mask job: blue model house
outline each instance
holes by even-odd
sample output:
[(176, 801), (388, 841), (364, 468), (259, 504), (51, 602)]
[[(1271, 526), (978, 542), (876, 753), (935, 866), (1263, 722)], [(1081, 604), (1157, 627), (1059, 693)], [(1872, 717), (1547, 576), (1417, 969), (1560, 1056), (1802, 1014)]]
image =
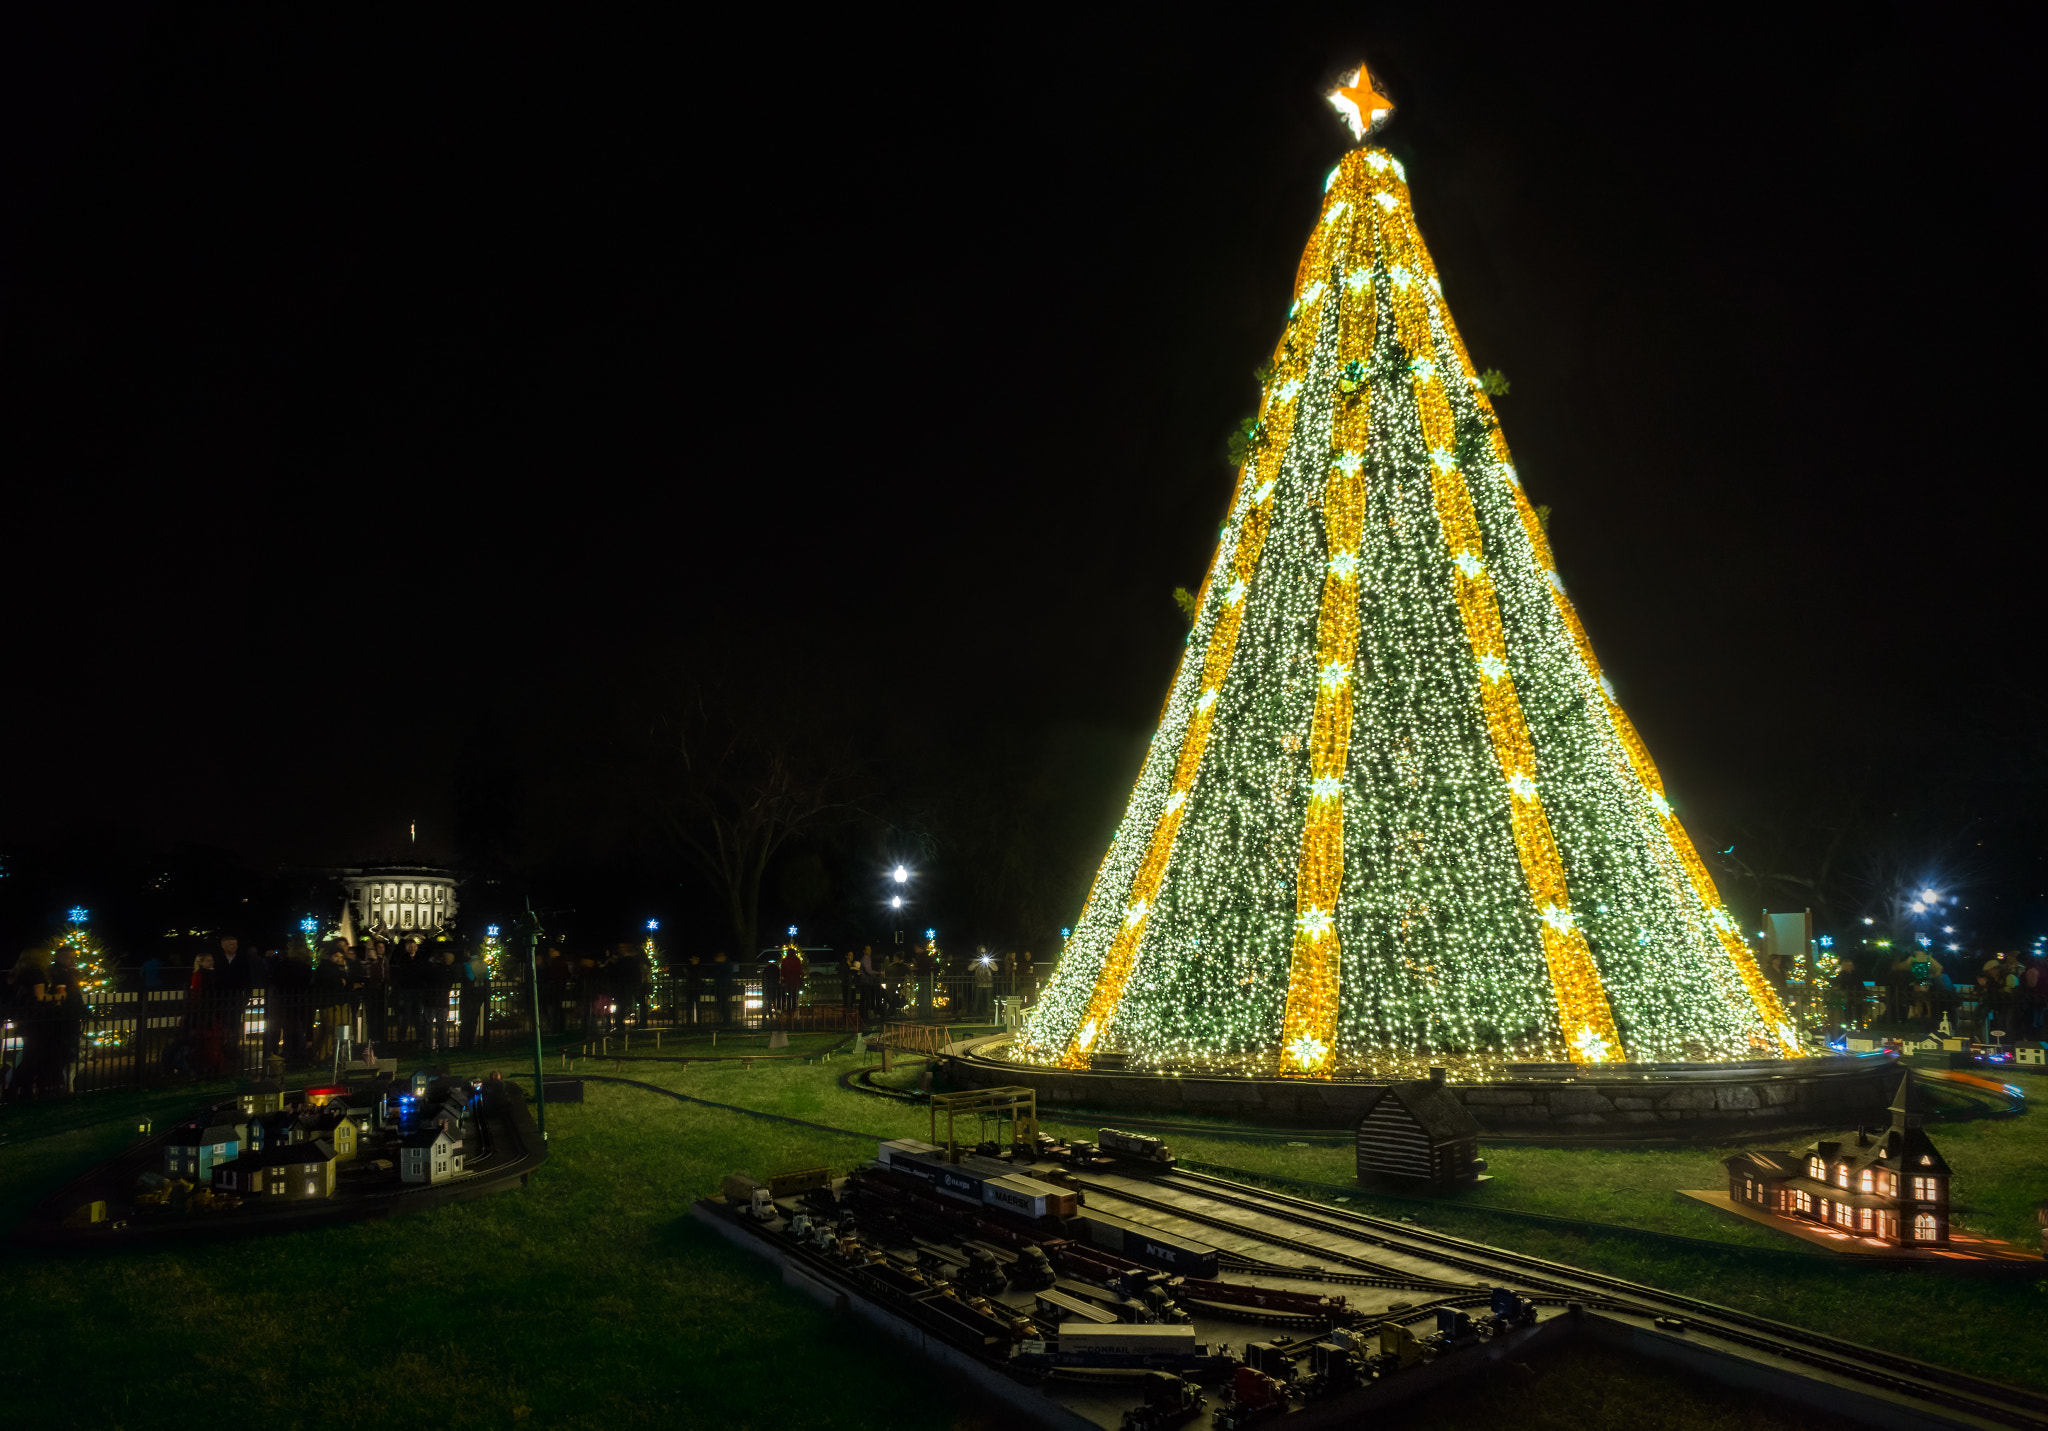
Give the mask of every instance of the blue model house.
[(180, 1127), (167, 1140), (165, 1145), (166, 1175), (210, 1184), (213, 1165), (238, 1157), (243, 1140), (242, 1128), (231, 1124), (204, 1124), (193, 1122)]

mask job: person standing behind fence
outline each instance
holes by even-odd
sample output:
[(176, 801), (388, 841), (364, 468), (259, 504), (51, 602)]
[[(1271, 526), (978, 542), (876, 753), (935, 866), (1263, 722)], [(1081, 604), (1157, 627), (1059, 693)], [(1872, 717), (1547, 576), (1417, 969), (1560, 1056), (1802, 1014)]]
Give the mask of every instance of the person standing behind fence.
[(563, 1009), (566, 1001), (570, 968), (560, 948), (550, 944), (546, 949), (539, 973), (539, 983), (544, 1006), (543, 1010), (546, 1032), (560, 1036), (564, 1031)]
[(447, 1051), (454, 1043), (449, 1026), (449, 1007), (460, 975), (456, 965), (456, 952), (452, 947), (443, 945), (426, 955), (423, 982), (423, 1006), (430, 1048), (436, 1051)]
[(324, 942), (320, 963), (312, 972), (310, 983), (311, 996), (318, 1022), (313, 1056), (321, 1063), (330, 1063), (335, 1054), (340, 1029), (351, 1019), (347, 999), (349, 979), (342, 945), (337, 939)]
[(223, 1065), (221, 1072), (240, 1071), (248, 1019), (248, 1007), (253, 996), (268, 985), (268, 970), (264, 969), (262, 956), (253, 949), (243, 949), (236, 935), (224, 932), (220, 937), (220, 953), (214, 961), (220, 1016), (218, 1027)]
[(794, 944), (785, 946), (778, 968), (778, 980), (780, 988), (779, 1006), (785, 1015), (793, 1019), (798, 1005), (800, 993), (807, 972), (805, 960)]
[(372, 1048), (386, 1036), (390, 970), (387, 948), (382, 940), (371, 938), (362, 945), (358, 980), (363, 1018), (363, 1042)]
[(289, 1063), (297, 1063), (305, 1059), (311, 1044), (311, 1006), (313, 970), (302, 952), (302, 942), (295, 940), (290, 948), (272, 965), (269, 996), (266, 1004), (267, 1024), (274, 1032), (273, 1037)]
[(975, 998), (975, 1017), (986, 1021), (991, 1015), (993, 996), (993, 961), (984, 947), (975, 960), (972, 975)]
[(932, 1012), (932, 987), (937, 971), (937, 963), (933, 956), (928, 942), (921, 942), (914, 946), (911, 965), (915, 981), (915, 999), (918, 1018), (928, 1019)]
[(614, 955), (608, 967), (610, 996), (612, 1000), (612, 1031), (621, 1033), (627, 1025), (629, 1016), (636, 1015), (642, 1028), (646, 1025), (645, 1002), (648, 982), (647, 961), (643, 953), (629, 941), (621, 941), (615, 945)]
[(876, 1002), (875, 994), (878, 977), (874, 962), (872, 946), (863, 946), (862, 951), (854, 963), (853, 974), (857, 990), (858, 1013), (860, 1022), (864, 1025), (871, 1021)]
[(428, 1001), (434, 992), (434, 959), (420, 948), (420, 936), (409, 934), (397, 945), (397, 956), (391, 960), (391, 985), (397, 989), (397, 1010), (399, 1014), (399, 1035), (432, 1046), (434, 1031), (428, 1019)]
[(490, 974), (479, 953), (471, 949), (458, 968), (460, 1023), (459, 1047), (470, 1049), (478, 1045), (481, 1025), (490, 990)]
[(721, 950), (715, 953), (713, 961), (713, 988), (717, 1023), (721, 1026), (729, 1026), (731, 1022), (735, 983), (734, 979), (735, 969), (727, 953)]
[(227, 1006), (233, 998), (222, 992), (215, 954), (202, 952), (195, 956), (187, 992), (186, 1025), (192, 1044), (191, 1063), (200, 1077), (217, 1077), (226, 1071), (226, 1051), (224, 1030)]
[(2015, 1029), (2024, 1037), (2039, 1039), (2044, 1022), (2044, 1016), (2048, 1016), (2048, 969), (2038, 955), (2027, 959), (2019, 978), (2018, 998), (2019, 1008)]
[(49, 973), (50, 1067), (54, 1086), (66, 1095), (73, 1094), (89, 1008), (84, 995), (82, 976), (73, 962), (74, 954), (68, 945), (56, 950)]
[(10, 1098), (25, 1098), (36, 1092), (45, 1059), (45, 1013), (49, 988), (49, 954), (47, 950), (28, 948), (21, 952), (10, 975), (7, 1001), (9, 1018), (14, 1024), (20, 1043), (14, 1061), (7, 1074), (6, 1090)]

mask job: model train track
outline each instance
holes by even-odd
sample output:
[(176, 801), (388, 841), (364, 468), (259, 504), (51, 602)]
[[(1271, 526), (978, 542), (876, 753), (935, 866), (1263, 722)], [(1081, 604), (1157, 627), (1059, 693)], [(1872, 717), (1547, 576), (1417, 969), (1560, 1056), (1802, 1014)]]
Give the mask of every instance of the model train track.
[[(1701, 1331), (1736, 1344), (2012, 1426), (2048, 1427), (2048, 1395), (1986, 1380), (1675, 1293), (1356, 1212), (1339, 1211), (1273, 1191), (1249, 1189), (1199, 1172), (1151, 1171), (1147, 1180), (1228, 1206), (1331, 1235), (1400, 1248), (1497, 1280), (1508, 1273), (1547, 1300), (1561, 1298), (1645, 1317), (1677, 1317)], [(1263, 1230), (1148, 1198), (1145, 1204), (1178, 1217), (1250, 1234), (1297, 1250), (1311, 1245), (1267, 1236)], [(1103, 1185), (1104, 1194), (1129, 1199), (1128, 1190)], [(1310, 1248), (1323, 1261), (1339, 1259), (1326, 1249)]]
[[(1339, 1263), (1359, 1270), (1320, 1279), (1394, 1290), (1422, 1290), (1454, 1288), (1461, 1292), (1473, 1290), (1471, 1285), (1403, 1273), (1395, 1268), (1259, 1228), (1252, 1233), (1261, 1243), (1294, 1251), (1317, 1260), (1319, 1264)], [(1216, 1228), (1247, 1232), (1242, 1225), (1159, 1199), (1147, 1197), (1126, 1187), (1102, 1183), (1084, 1176), (1076, 1179), (1083, 1187), (1134, 1205)], [(1306, 1275), (1296, 1268), (1219, 1250), (1219, 1261), (1226, 1256), (1242, 1271), (1293, 1278)], [(1231, 1202), (1279, 1217), (1278, 1213), (1253, 1202), (1211, 1197), (1212, 1201)], [(1372, 1241), (1354, 1236), (1353, 1241)], [(1304, 1221), (1290, 1216), (1286, 1221)], [(1476, 1264), (1473, 1270), (1488, 1270)]]

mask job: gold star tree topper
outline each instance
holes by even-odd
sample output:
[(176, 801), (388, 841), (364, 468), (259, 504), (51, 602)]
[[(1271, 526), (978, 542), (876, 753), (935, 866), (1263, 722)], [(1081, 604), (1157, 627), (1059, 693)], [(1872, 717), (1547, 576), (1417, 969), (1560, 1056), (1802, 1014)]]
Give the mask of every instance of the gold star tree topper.
[(1394, 108), (1392, 101), (1379, 92), (1366, 66), (1360, 63), (1348, 84), (1341, 84), (1325, 96), (1358, 139), (1363, 140), (1390, 118)]

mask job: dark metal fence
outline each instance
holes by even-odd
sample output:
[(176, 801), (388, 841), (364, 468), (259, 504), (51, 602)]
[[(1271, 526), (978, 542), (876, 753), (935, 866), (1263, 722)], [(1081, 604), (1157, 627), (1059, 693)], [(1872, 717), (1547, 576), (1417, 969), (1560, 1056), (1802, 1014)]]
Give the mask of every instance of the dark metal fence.
[[(524, 1051), (533, 1035), (534, 993), (524, 979), (444, 990), (374, 986), (343, 992), (298, 988), (194, 994), (178, 989), (113, 993), (96, 998), (89, 1017), (77, 1024), (16, 1008), (0, 1028), (0, 1065), (9, 1070), (9, 1094), (66, 1089), (75, 1092), (150, 1085), (178, 1077), (262, 1076), (283, 1069), (304, 1072), (334, 1065), (338, 1052), (415, 1059), (462, 1051)], [(1021, 972), (1014, 980), (1000, 971), (886, 978), (862, 988), (840, 968), (814, 965), (794, 1000), (785, 997), (771, 972), (736, 967), (721, 979), (713, 966), (670, 972), (639, 990), (543, 982), (538, 1006), (544, 1037), (603, 1037), (617, 1032), (850, 1031), (888, 1018), (970, 1023), (994, 1018), (997, 999), (1017, 994), (1033, 1000), (1050, 965)]]

